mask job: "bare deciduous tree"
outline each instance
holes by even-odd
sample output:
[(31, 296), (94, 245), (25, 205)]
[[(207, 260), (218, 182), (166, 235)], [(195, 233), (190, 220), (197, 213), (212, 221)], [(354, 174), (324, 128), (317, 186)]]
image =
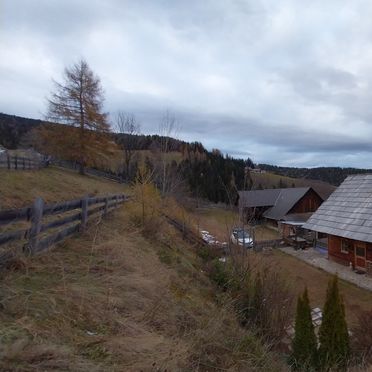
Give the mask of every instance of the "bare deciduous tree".
[(126, 175), (127, 179), (129, 177), (130, 169), (130, 165), (136, 148), (137, 140), (136, 136), (140, 134), (140, 125), (137, 121), (134, 115), (120, 111), (116, 117), (116, 131), (122, 135), (122, 137), (120, 140), (123, 153)]
[(54, 81), (55, 89), (48, 100), (48, 111), (46, 115), (47, 120), (65, 125), (58, 125), (46, 126), (42, 132), (49, 151), (57, 155), (61, 155), (70, 159), (78, 162), (80, 167), (80, 173), (84, 175), (84, 168), (101, 155), (106, 154), (113, 148), (113, 143), (108, 136), (109, 130), (110, 129), (107, 121), (107, 114), (103, 112), (103, 104), (104, 98), (100, 80), (92, 71), (85, 60), (81, 60), (69, 68), (65, 69), (62, 83)]
[(177, 136), (179, 130), (179, 126), (175, 114), (168, 110), (164, 114), (159, 125), (160, 145), (160, 166), (158, 170), (158, 183), (162, 193), (162, 195), (173, 194), (178, 190), (182, 183), (180, 175), (177, 171), (177, 167), (175, 163), (170, 160), (169, 153), (175, 150), (174, 145), (174, 140)]

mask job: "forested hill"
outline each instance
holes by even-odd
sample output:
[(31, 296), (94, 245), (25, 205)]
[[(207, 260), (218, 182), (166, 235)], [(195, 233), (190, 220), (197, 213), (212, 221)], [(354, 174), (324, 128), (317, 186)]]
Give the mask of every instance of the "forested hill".
[(265, 164), (260, 164), (259, 167), (264, 170), (268, 171), (281, 176), (285, 176), (293, 178), (307, 179), (318, 180), (329, 183), (336, 186), (340, 185), (348, 175), (364, 173), (372, 173), (372, 169), (349, 168), (333, 167), (302, 168), (290, 167), (284, 167)]
[(0, 144), (6, 148), (10, 149), (14, 149), (18, 148), (21, 141), (24, 137), (28, 133), (34, 128), (42, 124), (42, 120), (38, 120), (20, 117), (19, 116), (11, 115), (0, 113)]
[[(130, 148), (135, 153), (126, 172), (122, 169), (112, 169), (116, 159), (111, 159), (105, 168), (117, 173), (121, 172), (122, 176), (129, 182), (133, 181), (137, 173), (140, 158), (145, 158), (145, 162), (148, 167), (155, 169), (159, 168), (159, 155), (166, 141), (168, 155), (167, 172), (171, 175), (170, 179), (180, 177), (186, 185), (186, 190), (195, 196), (205, 198), (215, 202), (233, 202), (237, 190), (250, 189), (297, 187), (309, 186), (314, 187), (318, 192), (326, 197), (334, 190), (330, 184), (323, 184), (316, 181), (307, 180), (313, 178), (319, 180), (324, 180), (338, 185), (350, 171), (338, 168), (332, 173), (327, 170), (323, 172), (324, 176), (308, 173), (309, 170), (292, 168), (284, 168), (266, 165), (261, 167), (269, 171), (290, 177), (278, 177), (272, 174), (262, 174), (246, 171), (255, 167), (251, 159), (236, 159), (223, 154), (217, 149), (209, 151), (199, 142), (188, 143), (177, 139), (164, 137), (157, 135), (133, 135), (116, 133), (112, 135), (120, 148)], [(25, 148), (32, 146), (37, 140), (38, 133), (33, 133), (33, 129), (42, 124), (42, 120), (29, 119), (0, 113), (0, 144), (8, 149)], [(336, 174), (341, 171), (345, 171), (337, 179)], [(334, 173), (330, 180), (324, 178)], [(64, 160), (72, 160), (68, 158)]]

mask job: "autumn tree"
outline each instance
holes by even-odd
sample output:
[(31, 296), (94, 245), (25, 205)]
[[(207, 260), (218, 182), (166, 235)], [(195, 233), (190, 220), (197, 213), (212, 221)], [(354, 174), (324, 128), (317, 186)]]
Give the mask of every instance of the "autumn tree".
[(130, 178), (130, 167), (133, 157), (135, 153), (137, 142), (137, 137), (140, 133), (140, 125), (133, 114), (127, 113), (120, 111), (116, 117), (116, 129), (120, 136), (119, 143), (120, 141), (120, 146), (123, 152), (123, 156), (125, 168), (126, 178)]
[(81, 60), (69, 68), (65, 68), (62, 83), (54, 81), (54, 90), (48, 100), (48, 111), (45, 117), (49, 122), (61, 124), (47, 124), (42, 131), (43, 143), (47, 152), (61, 158), (76, 161), (79, 165), (79, 170), (82, 175), (86, 166), (95, 164), (98, 158), (107, 156), (112, 152), (114, 144), (108, 136), (109, 130), (107, 119), (107, 114), (103, 112), (103, 104), (104, 98), (100, 80), (90, 68), (85, 60)]
[(319, 332), (319, 354), (322, 367), (326, 370), (335, 366), (340, 369), (340, 368), (345, 367), (350, 353), (349, 337), (345, 314), (344, 304), (338, 288), (338, 279), (336, 274), (333, 279), (329, 282), (327, 290), (326, 301), (324, 306), (322, 323)]

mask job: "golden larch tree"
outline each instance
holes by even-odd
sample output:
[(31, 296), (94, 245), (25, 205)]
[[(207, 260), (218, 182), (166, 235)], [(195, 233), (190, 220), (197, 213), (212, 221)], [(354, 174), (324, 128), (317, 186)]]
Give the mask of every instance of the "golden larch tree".
[(51, 123), (46, 124), (41, 131), (41, 138), (44, 148), (48, 153), (60, 158), (77, 162), (79, 166), (80, 173), (84, 175), (84, 167), (98, 164), (100, 158), (109, 156), (115, 150), (115, 145), (109, 136), (110, 128), (107, 119), (107, 113), (103, 112), (104, 95), (99, 78), (92, 71), (84, 59), (69, 68), (65, 68), (62, 83), (54, 81), (55, 89), (48, 100), (48, 111), (45, 118)]

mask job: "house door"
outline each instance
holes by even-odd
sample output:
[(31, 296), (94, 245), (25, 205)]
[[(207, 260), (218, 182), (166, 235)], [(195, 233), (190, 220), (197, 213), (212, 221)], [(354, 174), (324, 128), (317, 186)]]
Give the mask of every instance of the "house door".
[(366, 270), (366, 251), (365, 247), (356, 245), (358, 246), (355, 246), (355, 265), (356, 269), (365, 270)]

